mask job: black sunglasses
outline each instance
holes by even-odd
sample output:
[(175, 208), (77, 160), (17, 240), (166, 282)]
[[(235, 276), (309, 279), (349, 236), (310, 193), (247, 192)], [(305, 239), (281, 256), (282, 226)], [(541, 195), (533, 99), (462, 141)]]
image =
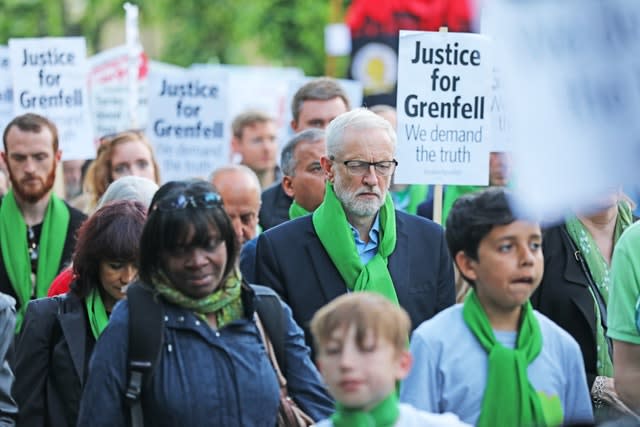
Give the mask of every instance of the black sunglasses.
[(212, 192), (208, 192), (194, 196), (189, 196), (182, 194), (177, 195), (176, 197), (159, 200), (153, 206), (152, 210), (168, 211), (184, 209), (189, 207), (196, 208), (202, 208), (207, 209), (222, 205), (222, 198), (218, 193)]

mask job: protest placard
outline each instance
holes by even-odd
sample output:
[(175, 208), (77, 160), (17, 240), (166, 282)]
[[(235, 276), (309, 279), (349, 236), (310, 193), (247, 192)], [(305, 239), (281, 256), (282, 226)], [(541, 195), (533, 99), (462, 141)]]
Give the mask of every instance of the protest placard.
[(640, 143), (638, 139), (640, 107), (640, 2), (627, 0), (606, 1), (586, 0), (519, 2), (500, 0), (487, 5), (487, 31), (496, 41), (505, 88), (513, 126), (514, 144), (514, 170), (518, 205), (523, 211), (560, 219), (568, 209), (579, 210), (584, 209), (604, 194), (626, 183), (639, 182)]
[[(96, 139), (104, 135), (111, 134), (133, 128), (130, 118), (128, 70), (129, 62), (127, 46), (119, 46), (101, 52), (89, 59), (89, 92), (94, 135)], [(146, 128), (148, 119), (148, 97), (147, 93), (148, 59), (145, 54), (141, 52), (137, 66), (138, 92), (138, 103), (136, 115), (137, 119), (136, 128)]]
[(149, 79), (149, 122), (147, 133), (154, 146), (164, 181), (196, 177), (205, 178), (217, 167), (227, 163), (229, 155), (229, 128), (227, 108), (228, 90), (228, 74), (221, 70), (215, 71), (207, 69), (176, 70), (171, 67), (155, 67), (152, 63)]
[(489, 173), (489, 155), (488, 136), (490, 132), (489, 112), (490, 104), (492, 63), (490, 57), (490, 41), (486, 36), (464, 33), (400, 31), (397, 106), (398, 118), (398, 136), (397, 157), (399, 166), (395, 174), (395, 182), (409, 184), (432, 184), (487, 185)]
[(80, 37), (60, 38), (49, 38), (9, 39), (10, 63), (13, 86), (13, 111), (15, 115), (31, 112), (46, 116), (56, 124), (64, 160), (91, 158), (96, 154), (92, 143), (92, 133), (87, 88), (87, 72), (85, 39)]
[(11, 77), (9, 59), (9, 49), (5, 46), (0, 46), (0, 132), (2, 132), (7, 124), (13, 118), (13, 94)]

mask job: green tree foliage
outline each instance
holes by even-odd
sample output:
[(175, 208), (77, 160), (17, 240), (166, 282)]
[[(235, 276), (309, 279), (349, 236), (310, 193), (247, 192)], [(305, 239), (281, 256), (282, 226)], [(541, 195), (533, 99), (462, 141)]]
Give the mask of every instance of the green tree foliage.
[[(329, 14), (329, 0), (139, 0), (141, 28), (149, 28), (162, 39), (159, 44), (162, 48), (159, 60), (184, 66), (194, 63), (210, 62), (234, 64), (264, 64), (301, 67), (307, 75), (320, 75), (324, 73), (324, 30)], [(104, 42), (101, 38), (107, 23), (124, 19), (123, 0), (0, 0), (0, 44), (6, 44), (10, 37), (85, 36), (90, 54), (102, 49)]]

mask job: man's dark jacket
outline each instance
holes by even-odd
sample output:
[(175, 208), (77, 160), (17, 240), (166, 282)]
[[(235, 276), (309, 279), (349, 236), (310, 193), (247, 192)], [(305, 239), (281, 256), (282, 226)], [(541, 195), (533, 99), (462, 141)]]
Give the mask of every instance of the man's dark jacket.
[[(308, 324), (317, 310), (338, 296), (347, 292), (347, 286), (322, 245), (313, 227), (311, 214), (285, 223), (259, 235), (256, 262), (256, 282), (273, 288), (293, 310), (294, 319), (303, 327), (307, 343), (311, 346), (312, 340)], [(455, 302), (455, 291), (453, 266), (447, 247), (442, 227), (426, 219), (396, 211), (396, 232), (397, 236), (395, 249), (388, 259), (388, 266), (400, 305), (408, 312), (412, 322), (412, 329)]]

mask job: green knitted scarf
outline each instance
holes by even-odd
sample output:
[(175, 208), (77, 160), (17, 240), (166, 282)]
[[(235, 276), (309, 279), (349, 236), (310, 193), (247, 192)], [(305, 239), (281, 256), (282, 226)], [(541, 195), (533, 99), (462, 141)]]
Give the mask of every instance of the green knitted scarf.
[(463, 310), (464, 321), (488, 354), (488, 367), (487, 382), (482, 401), (482, 409), (476, 426), (484, 427), (503, 426), (542, 427), (562, 424), (562, 407), (557, 396), (549, 398), (536, 391), (530, 383), (527, 372), (528, 365), (538, 356), (542, 348), (542, 337), (539, 325), (529, 301), (522, 306), (522, 321), (518, 332), (516, 349), (506, 348), (496, 340), (492, 327), (476, 293), (471, 291), (465, 300)]
[(11, 189), (4, 197), (0, 206), (0, 246), (6, 271), (21, 306), (16, 315), (16, 332), (20, 331), (25, 311), (33, 293), (38, 298), (45, 297), (51, 283), (56, 276), (59, 268), (70, 218), (69, 210), (62, 200), (52, 193), (44, 216), (42, 230), (39, 242), (39, 253), (36, 277), (35, 292), (33, 292), (31, 274), (31, 261), (29, 255), (27, 241), (27, 226), (15, 199), (14, 193)]
[(191, 311), (205, 322), (207, 321), (206, 314), (215, 313), (218, 330), (233, 321), (242, 318), (244, 312), (241, 297), (241, 277), (239, 272), (235, 272), (231, 274), (222, 282), (220, 287), (211, 294), (199, 299), (194, 299), (177, 290), (170, 282), (164, 273), (160, 272), (153, 276), (153, 286), (161, 296), (171, 303)]
[(87, 311), (90, 327), (93, 335), (96, 341), (107, 325), (109, 320), (102, 298), (98, 289), (93, 289), (85, 299), (85, 304)]
[(387, 267), (388, 258), (395, 248), (396, 242), (395, 211), (391, 197), (388, 193), (379, 213), (380, 217), (381, 237), (376, 255), (365, 266), (361, 261), (356, 248), (353, 236), (342, 205), (335, 195), (332, 184), (327, 181), (324, 201), (313, 213), (312, 220), (314, 228), (323, 246), (349, 289), (353, 291), (370, 291), (379, 293), (398, 305), (398, 300), (390, 273)]

